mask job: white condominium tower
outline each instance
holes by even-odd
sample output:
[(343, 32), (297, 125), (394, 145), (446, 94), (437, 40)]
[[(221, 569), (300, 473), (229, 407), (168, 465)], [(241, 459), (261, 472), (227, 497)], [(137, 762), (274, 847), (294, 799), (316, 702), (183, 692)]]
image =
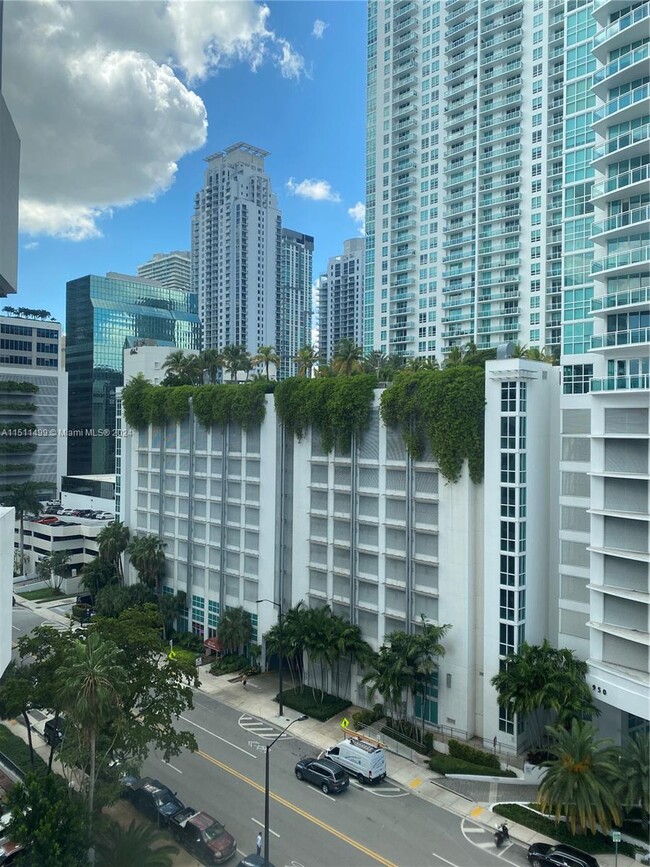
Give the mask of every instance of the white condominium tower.
[(196, 195), (192, 227), (192, 290), (198, 293), (200, 315), (203, 331), (203, 347), (219, 349), (231, 344), (240, 345), (254, 355), (261, 345), (274, 345), (276, 338), (276, 299), (279, 282), (281, 220), (269, 178), (264, 172), (264, 159), (269, 153), (246, 143), (239, 142), (207, 158), (204, 186)]
[(322, 360), (330, 362), (337, 343), (344, 338), (352, 339), (357, 345), (363, 346), (364, 269), (364, 259), (365, 239), (360, 237), (344, 241), (343, 253), (328, 260), (326, 279), (320, 289), (319, 308), (319, 350)]
[(474, 342), (481, 350), (509, 341), (555, 348), (560, 343), (563, 74), (563, 2), (551, 0), (450, 0), (446, 2), (387, 0), (368, 6), (367, 183), (367, 237), (364, 345), (387, 353), (443, 359), (453, 346)]
[(274, 345), (280, 358), (280, 368), (277, 375), (278, 380), (296, 375), (298, 366), (295, 357), (301, 348), (311, 343), (312, 315), (312, 269), (314, 237), (282, 227), (281, 236), (280, 267), (281, 271), (276, 312), (277, 333)]
[(191, 291), (191, 278), (190, 255), (189, 251), (175, 251), (168, 253), (156, 253), (149, 261), (137, 267), (137, 275), (160, 283), (167, 288), (185, 291)]

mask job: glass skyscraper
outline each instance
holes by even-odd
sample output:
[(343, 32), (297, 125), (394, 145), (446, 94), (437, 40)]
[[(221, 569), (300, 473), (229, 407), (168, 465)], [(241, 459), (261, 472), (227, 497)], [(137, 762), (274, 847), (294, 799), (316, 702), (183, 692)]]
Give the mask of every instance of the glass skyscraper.
[(90, 275), (67, 282), (66, 315), (66, 370), (68, 374), (68, 475), (113, 473), (115, 458), (115, 388), (123, 385), (123, 352), (126, 339), (154, 339), (160, 344), (191, 350), (200, 349), (200, 322), (197, 310), (197, 296), (193, 293), (167, 288), (155, 282), (110, 272), (104, 277)]

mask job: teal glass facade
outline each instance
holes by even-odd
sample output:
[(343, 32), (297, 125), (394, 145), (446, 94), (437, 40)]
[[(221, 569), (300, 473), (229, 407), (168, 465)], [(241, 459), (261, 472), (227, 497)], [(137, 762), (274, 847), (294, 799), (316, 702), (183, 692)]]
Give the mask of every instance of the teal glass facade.
[(152, 339), (163, 345), (190, 350), (200, 349), (200, 324), (196, 294), (168, 288), (147, 281), (126, 277), (90, 275), (67, 282), (66, 313), (66, 370), (68, 374), (68, 475), (106, 474), (115, 472), (115, 389), (123, 385), (123, 351), (126, 339)]

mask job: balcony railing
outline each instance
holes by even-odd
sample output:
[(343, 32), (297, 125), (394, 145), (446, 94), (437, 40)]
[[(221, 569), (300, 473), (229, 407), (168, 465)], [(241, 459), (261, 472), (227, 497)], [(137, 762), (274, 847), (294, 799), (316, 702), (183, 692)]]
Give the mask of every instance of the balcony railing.
[(591, 380), (590, 388), (592, 392), (600, 393), (623, 390), (650, 390), (650, 374), (640, 374), (629, 376), (618, 376), (594, 379)]
[(607, 270), (616, 269), (632, 265), (650, 262), (650, 246), (646, 246), (620, 252), (592, 262), (591, 273), (596, 274)]
[(598, 349), (645, 344), (650, 342), (650, 328), (646, 327), (613, 332), (609, 332), (599, 335), (595, 335), (591, 337), (591, 349)]
[(650, 178), (650, 163), (610, 178), (603, 182), (593, 185), (591, 195), (592, 200), (609, 193), (630, 185), (646, 181)]
[(593, 73), (593, 84), (595, 85), (625, 69), (641, 61), (646, 60), (650, 57), (650, 43), (647, 43), (623, 55), (605, 66), (598, 69)]
[(592, 117), (593, 122), (600, 121), (625, 108), (638, 102), (646, 100), (650, 97), (650, 84), (646, 84), (637, 88), (610, 101), (601, 108), (594, 110)]
[(620, 213), (605, 220), (592, 224), (592, 237), (600, 234), (640, 223), (650, 222), (650, 204), (646, 206)]
[(650, 287), (637, 288), (639, 289), (626, 290), (592, 299), (591, 304), (591, 313), (602, 311), (614, 308), (639, 304), (650, 303)]
[(642, 126), (608, 140), (603, 144), (593, 149), (593, 158), (596, 160), (617, 152), (633, 144), (650, 139), (650, 124), (646, 124)]
[(649, 17), (650, 17), (650, 2), (645, 4), (631, 11), (629, 14), (622, 16), (599, 33), (594, 36), (594, 46), (599, 46), (613, 37), (623, 30)]

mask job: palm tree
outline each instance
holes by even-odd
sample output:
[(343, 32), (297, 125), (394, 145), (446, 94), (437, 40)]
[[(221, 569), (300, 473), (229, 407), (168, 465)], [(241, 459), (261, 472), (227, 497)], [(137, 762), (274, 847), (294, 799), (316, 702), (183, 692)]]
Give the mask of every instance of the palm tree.
[(184, 376), (186, 363), (186, 356), (185, 351), (181, 349), (178, 349), (168, 354), (162, 366), (172, 378), (180, 378)]
[(294, 360), (298, 365), (297, 375), (309, 378), (311, 377), (314, 366), (319, 360), (318, 352), (313, 345), (307, 344), (299, 350)]
[(647, 840), (650, 811), (650, 738), (647, 732), (637, 732), (624, 741), (618, 761), (615, 785), (615, 791), (619, 802), (624, 808), (628, 809), (636, 807), (640, 808), (643, 834)]
[(254, 364), (263, 363), (265, 371), (266, 379), (269, 380), (269, 368), (272, 363), (277, 368), (280, 363), (280, 358), (273, 346), (259, 346), (257, 354), (253, 359)]
[(229, 344), (223, 348), (222, 352), (223, 364), (224, 368), (229, 372), (230, 376), (231, 382), (235, 382), (237, 376), (237, 372), (241, 369), (241, 364), (246, 351), (244, 347), (239, 345)]
[(548, 726), (547, 730), (553, 741), (548, 750), (557, 758), (544, 762), (547, 769), (538, 789), (538, 800), (543, 811), (553, 813), (556, 819), (565, 816), (572, 833), (588, 828), (595, 834), (598, 825), (607, 834), (613, 825), (621, 825), (621, 809), (613, 784), (617, 774), (617, 754), (608, 740), (597, 740), (594, 725), (573, 719), (569, 732), (561, 726)]
[(160, 596), (160, 586), (165, 566), (165, 556), (164, 549), (166, 545), (159, 537), (151, 534), (146, 534), (142, 536), (134, 536), (127, 546), (126, 550), (131, 562), (138, 574), (139, 579), (143, 584), (156, 592)]
[(34, 705), (36, 684), (32, 667), (28, 665), (19, 665), (16, 659), (11, 659), (0, 679), (0, 720), (12, 720), (20, 715), (22, 716), (27, 732), (31, 769), (34, 770), (34, 751), (32, 737), (32, 726), (28, 713)]
[(418, 358), (412, 358), (407, 361), (405, 365), (405, 369), (414, 371), (425, 370), (437, 370), (439, 366), (435, 359), (416, 357)]
[(253, 359), (247, 351), (243, 350), (242, 352), (241, 359), (239, 365), (239, 371), (246, 373), (245, 381), (248, 381), (251, 372), (253, 368)]
[(32, 514), (37, 517), (40, 513), (42, 508), (40, 500), (40, 493), (43, 487), (38, 483), (29, 481), (24, 483), (10, 485), (4, 499), (5, 506), (14, 507), (19, 523), (19, 553), (21, 572), (23, 572), (24, 562), (24, 514)]
[(362, 347), (358, 346), (352, 338), (342, 338), (336, 345), (334, 349), (332, 361), (332, 368), (336, 374), (350, 375), (356, 373), (362, 372), (363, 368), (362, 362), (363, 358), (363, 351)]
[[(39, 577), (44, 581), (53, 589), (59, 589), (68, 572), (67, 564), (70, 558), (70, 554), (65, 551), (54, 551), (49, 555), (42, 558), (36, 563), (36, 571)], [(55, 575), (59, 580), (55, 586)]]
[(465, 354), (463, 348), (459, 345), (453, 345), (445, 358), (444, 365), (445, 368), (459, 365), (463, 363), (464, 356)]
[(531, 347), (525, 351), (525, 357), (532, 360), (536, 360), (552, 364), (556, 364), (556, 359), (553, 353), (547, 352), (547, 347), (540, 348), (538, 347)]
[(366, 373), (374, 373), (379, 376), (381, 370), (386, 367), (388, 360), (388, 356), (377, 350), (373, 350), (364, 357), (363, 362), (363, 367)]
[(152, 826), (146, 823), (138, 825), (134, 818), (126, 829), (113, 821), (106, 825), (99, 834), (95, 847), (98, 867), (131, 867), (136, 864), (140, 867), (172, 867), (173, 861), (172, 856), (178, 854), (179, 848), (164, 842), (165, 838)]
[(241, 607), (229, 608), (220, 616), (217, 628), (217, 636), (226, 650), (239, 653), (251, 640), (253, 632), (250, 614)]
[(89, 771), (87, 776), (89, 825), (92, 825), (95, 786), (97, 777), (96, 758), (97, 735), (108, 720), (114, 721), (120, 709), (120, 691), (124, 682), (124, 667), (119, 663), (120, 650), (113, 642), (103, 639), (96, 633), (90, 633), (84, 641), (76, 641), (69, 657), (64, 663), (60, 672), (63, 704), (67, 715), (78, 725), (89, 752)]
[(101, 530), (97, 537), (97, 540), (100, 558), (111, 565), (115, 570), (119, 584), (123, 584), (124, 580), (124, 575), (122, 561), (122, 554), (127, 548), (129, 542), (130, 534), (129, 528), (116, 518)]
[(215, 349), (206, 349), (201, 352), (199, 356), (199, 360), (203, 371), (208, 374), (208, 381), (211, 385), (216, 383), (218, 370), (223, 366), (223, 359), (220, 353)]

